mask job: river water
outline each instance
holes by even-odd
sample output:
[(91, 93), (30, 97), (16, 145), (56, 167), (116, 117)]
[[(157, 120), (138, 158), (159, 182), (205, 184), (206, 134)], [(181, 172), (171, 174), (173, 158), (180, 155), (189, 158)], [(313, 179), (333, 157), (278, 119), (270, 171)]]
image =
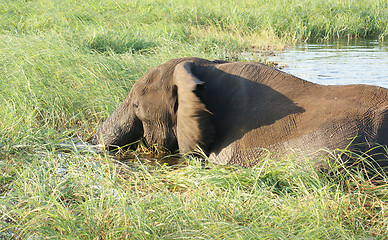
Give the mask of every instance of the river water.
[(360, 40), (340, 40), (322, 43), (304, 43), (288, 48), (282, 52), (275, 53), (275, 56), (269, 56), (267, 60), (279, 63), (281, 70), (309, 81), (317, 83), (330, 85), (339, 84), (369, 84), (376, 85), (388, 88), (388, 41), (382, 41), (366, 39)]

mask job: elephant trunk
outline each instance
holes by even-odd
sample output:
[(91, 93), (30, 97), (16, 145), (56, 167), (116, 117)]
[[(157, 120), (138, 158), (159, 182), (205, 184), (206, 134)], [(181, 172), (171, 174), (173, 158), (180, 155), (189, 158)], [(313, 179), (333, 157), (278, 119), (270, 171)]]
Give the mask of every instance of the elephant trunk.
[(94, 135), (91, 140), (91, 144), (98, 145), (102, 145), (109, 149), (114, 148), (121, 147), (136, 141), (142, 137), (143, 133), (143, 129), (141, 121), (137, 117), (134, 112), (133, 106), (130, 103), (129, 96), (115, 111), (112, 115), (107, 118), (105, 122), (99, 127)]

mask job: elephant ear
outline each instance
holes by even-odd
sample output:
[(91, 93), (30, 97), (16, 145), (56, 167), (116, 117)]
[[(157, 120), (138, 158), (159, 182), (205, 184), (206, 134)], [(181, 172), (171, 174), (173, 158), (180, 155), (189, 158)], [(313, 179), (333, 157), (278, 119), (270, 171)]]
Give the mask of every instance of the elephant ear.
[(203, 82), (193, 75), (191, 70), (194, 65), (194, 62), (183, 62), (176, 65), (173, 78), (174, 84), (177, 88), (177, 99), (178, 103), (177, 114), (177, 137), (179, 148), (181, 153), (185, 153), (198, 150), (198, 147), (207, 152), (215, 137), (215, 131), (211, 121), (212, 113), (206, 109), (205, 105), (197, 95), (196, 93), (198, 86), (203, 86), (205, 82)]

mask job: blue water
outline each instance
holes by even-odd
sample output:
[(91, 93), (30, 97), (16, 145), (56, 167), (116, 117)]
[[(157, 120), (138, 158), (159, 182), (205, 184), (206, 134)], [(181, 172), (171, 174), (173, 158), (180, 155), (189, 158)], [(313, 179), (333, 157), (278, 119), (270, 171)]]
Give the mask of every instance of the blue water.
[(280, 67), (284, 66), (281, 70), (312, 82), (329, 85), (342, 84), (369, 84), (376, 85), (388, 88), (388, 41), (383, 42), (376, 40), (354, 40), (352, 41), (336, 41), (329, 43), (304, 43), (289, 48), (272, 56), (268, 57), (270, 61), (278, 62)]

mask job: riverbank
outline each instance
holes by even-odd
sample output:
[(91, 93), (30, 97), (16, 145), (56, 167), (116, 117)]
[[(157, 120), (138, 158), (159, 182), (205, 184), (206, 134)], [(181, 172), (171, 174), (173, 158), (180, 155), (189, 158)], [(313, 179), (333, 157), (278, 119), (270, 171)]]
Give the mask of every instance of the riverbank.
[[(92, 135), (99, 122), (106, 118), (127, 95), (133, 83), (152, 67), (176, 57), (194, 56), (212, 59), (243, 59), (241, 52), (248, 50), (271, 52), (297, 42), (314, 39), (318, 41), (341, 37), (353, 38), (374, 37), (382, 40), (388, 34), (387, 5), (385, 1), (322, 1), (318, 0), (278, 1), (164, 1), (18, 1), (4, 0), (0, 5), (0, 238), (96, 238), (112, 239), (129, 238), (172, 238), (197, 237), (210, 238), (332, 238), (387, 237), (386, 185), (364, 178), (360, 169), (344, 170), (334, 180), (291, 157), (279, 162), (265, 161), (253, 169), (204, 165), (193, 159), (186, 159), (184, 168), (146, 165), (138, 162), (133, 165), (122, 165), (110, 157), (79, 146), (75, 139), (82, 143)], [(256, 61), (266, 61), (258, 55)]]

